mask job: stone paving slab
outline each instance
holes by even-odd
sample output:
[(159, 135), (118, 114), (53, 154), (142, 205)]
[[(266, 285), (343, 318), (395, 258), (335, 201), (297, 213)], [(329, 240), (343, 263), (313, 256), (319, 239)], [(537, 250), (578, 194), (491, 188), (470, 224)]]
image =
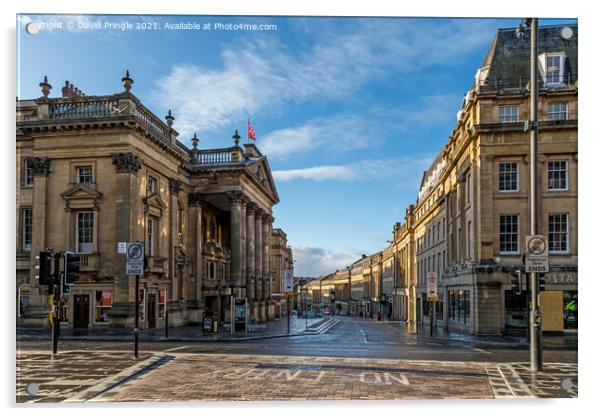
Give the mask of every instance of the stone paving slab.
[(161, 402), (277, 400), (387, 400), (410, 399), (468, 399), (493, 398), (487, 374), (487, 364), (479, 363), (343, 358), (240, 355), (176, 354), (174, 359), (165, 364), (95, 398), (91, 401), (132, 402)]
[(148, 353), (139, 353), (139, 359), (135, 359), (132, 352), (122, 352), (76, 351), (60, 352), (55, 356), (47, 352), (25, 351), (18, 351), (16, 355), (16, 403), (55, 403), (69, 400), (74, 401), (84, 401), (119, 383), (160, 360), (164, 355)]

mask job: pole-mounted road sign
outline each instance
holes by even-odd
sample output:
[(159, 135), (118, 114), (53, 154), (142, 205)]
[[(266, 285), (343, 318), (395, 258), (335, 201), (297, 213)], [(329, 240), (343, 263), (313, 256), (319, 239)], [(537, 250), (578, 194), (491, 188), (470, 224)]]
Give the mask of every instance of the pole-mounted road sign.
[(548, 241), (546, 237), (542, 235), (530, 235), (526, 237), (525, 269), (527, 273), (535, 272), (533, 273), (549, 273)]
[(142, 242), (127, 242), (127, 248), (126, 275), (142, 275), (144, 272), (144, 246)]

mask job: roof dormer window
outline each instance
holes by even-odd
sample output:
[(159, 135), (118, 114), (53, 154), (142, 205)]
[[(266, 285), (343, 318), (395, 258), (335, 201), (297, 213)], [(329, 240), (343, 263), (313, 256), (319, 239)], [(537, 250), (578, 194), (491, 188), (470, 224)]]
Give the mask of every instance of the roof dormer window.
[(565, 62), (566, 56), (564, 52), (560, 52), (558, 53), (547, 53), (539, 55), (540, 68), (544, 86), (549, 87), (562, 86), (566, 83), (564, 81), (565, 77)]

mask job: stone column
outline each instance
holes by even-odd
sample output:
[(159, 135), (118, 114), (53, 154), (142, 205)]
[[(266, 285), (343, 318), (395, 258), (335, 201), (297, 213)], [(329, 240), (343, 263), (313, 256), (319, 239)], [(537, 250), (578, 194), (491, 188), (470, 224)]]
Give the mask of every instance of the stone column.
[[(175, 281), (176, 271), (176, 245), (178, 241), (177, 217), (177, 197), (181, 186), (181, 182), (173, 178), (169, 178), (169, 195), (168, 208), (169, 212), (168, 219), (169, 224), (168, 227), (168, 260), (167, 274), (169, 279), (172, 283), (167, 296), (167, 306), (169, 309), (169, 301), (173, 298), (174, 290), (173, 282)], [(174, 315), (168, 312), (168, 319), (173, 322)]]
[(274, 218), (268, 213), (264, 218), (265, 222), (264, 259), (264, 268), (266, 276), (266, 281), (264, 293), (264, 299), (266, 302), (266, 318), (271, 320), (273, 312), (273, 302), (270, 297), (273, 290), (271, 263), (271, 247), (272, 225)]
[(190, 254), (194, 260), (194, 265), (193, 272), (195, 276), (195, 298), (204, 308), (204, 302), (202, 290), (202, 282), (205, 275), (204, 265), (202, 256), (203, 252), (203, 234), (205, 231), (203, 228), (203, 196), (199, 193), (190, 193), (188, 196), (188, 204), (190, 215), (189, 221), (189, 226), (191, 238), (189, 240)]
[[(142, 161), (137, 155), (131, 153), (112, 153), (112, 161), (116, 168), (116, 180), (120, 194), (116, 195), (115, 236), (115, 245), (119, 242), (144, 241), (144, 224), (139, 224), (141, 212), (138, 211), (135, 202), (140, 196), (137, 192), (140, 188), (140, 181), (137, 175), (138, 170), (142, 168)], [(134, 279), (125, 274), (125, 256), (119, 256), (118, 263), (114, 269), (114, 285), (113, 304), (109, 312), (109, 325), (116, 327), (133, 327), (137, 295), (134, 291)]]
[(32, 235), (31, 258), (30, 262), (31, 268), (29, 281), (31, 285), (31, 292), (30, 296), (31, 304), (25, 311), (23, 315), (25, 325), (49, 325), (48, 318), (49, 311), (47, 286), (39, 286), (39, 281), (33, 277), (40, 272), (34, 267), (39, 264), (35, 257), (38, 256), (40, 251), (44, 251), (52, 243), (46, 240), (47, 232), (47, 200), (48, 176), (50, 173), (50, 159), (46, 157), (33, 157), (27, 159), (31, 167), (34, 179), (32, 217)]
[(246, 279), (248, 287), (246, 293), (249, 300), (250, 315), (254, 317), (257, 306), (255, 303), (256, 298), (255, 295), (255, 283), (256, 279), (255, 270), (255, 215), (256, 205), (248, 201), (246, 209), (246, 225), (247, 229), (246, 236)]
[(263, 308), (262, 312), (263, 320), (268, 320), (269, 300), (270, 274), (269, 262), (269, 258), (270, 236), (269, 232), (271, 224), (271, 217), (268, 213), (264, 213), (262, 220), (262, 266), (263, 270), (262, 279), (262, 296)]
[(261, 209), (257, 209), (255, 215), (255, 298), (258, 303), (256, 311), (256, 319), (261, 320), (261, 310), (263, 306), (262, 297), (263, 264), (263, 236), (262, 229), (263, 227), (262, 222), (263, 213)]
[[(241, 247), (240, 250), (240, 284), (244, 285), (248, 284), (247, 279), (247, 248), (247, 216), (246, 212), (247, 208), (247, 200), (244, 196), (241, 206), (240, 238)], [(247, 289), (242, 289), (241, 287), (239, 295), (242, 298), (246, 298), (248, 293)]]
[[(230, 284), (232, 285), (240, 286), (242, 280), (241, 273), (241, 234), (242, 212), (242, 192), (229, 192), (231, 214), (230, 215)], [(235, 289), (236, 296), (238, 297), (240, 289)]]

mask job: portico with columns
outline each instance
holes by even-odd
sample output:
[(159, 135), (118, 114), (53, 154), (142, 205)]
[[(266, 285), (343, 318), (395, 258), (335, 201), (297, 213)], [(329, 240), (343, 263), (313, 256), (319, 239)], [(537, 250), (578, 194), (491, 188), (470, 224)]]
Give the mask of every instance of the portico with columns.
[[(202, 291), (206, 313), (229, 323), (231, 303), (235, 299), (247, 299), (248, 315), (251, 322), (263, 322), (274, 317), (274, 303), (270, 298), (274, 277), (270, 271), (270, 238), (272, 226), (272, 208), (279, 200), (267, 160), (253, 144), (238, 146), (239, 137), (235, 132), (233, 148), (207, 150), (197, 150), (195, 141), (192, 154), (191, 175), (191, 194), (207, 212), (207, 216), (200, 221), (210, 227), (214, 218), (219, 232), (215, 236), (208, 231), (197, 236), (197, 241), (208, 256), (199, 260), (201, 267)], [(222, 266), (214, 269), (211, 254), (217, 250), (222, 252)]]

